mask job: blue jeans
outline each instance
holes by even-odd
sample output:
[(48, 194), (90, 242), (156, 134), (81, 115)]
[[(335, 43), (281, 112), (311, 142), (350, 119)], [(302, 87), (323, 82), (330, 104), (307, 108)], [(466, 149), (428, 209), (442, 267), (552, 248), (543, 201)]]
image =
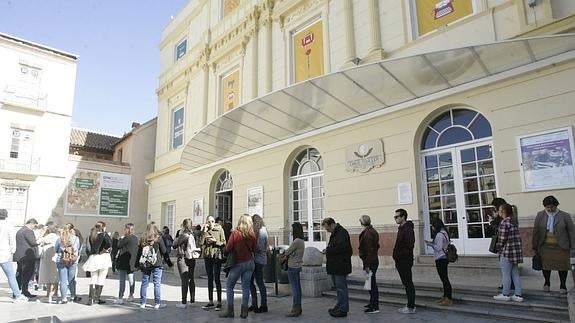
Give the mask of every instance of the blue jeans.
[(251, 278), (250, 287), (252, 299), (252, 305), (257, 307), (257, 295), (256, 284), (260, 291), (261, 301), (261, 306), (267, 306), (267, 292), (263, 277), (263, 269), (265, 265), (261, 264), (255, 263), (255, 268), (253, 274)]
[(226, 288), (227, 306), (233, 306), (234, 302), (234, 288), (237, 281), (241, 276), (242, 296), (242, 300), (241, 305), (247, 307), (248, 305), (250, 293), (250, 285), (251, 277), (253, 273), (255, 267), (253, 259), (248, 261), (242, 262), (235, 265), (229, 272), (228, 277), (226, 283)]
[(125, 290), (125, 284), (126, 278), (127, 276), (130, 288), (130, 296), (133, 296), (135, 289), (135, 285), (134, 274), (133, 272), (129, 272), (126, 270), (118, 270), (119, 276), (119, 294), (118, 298), (121, 299), (123, 298)]
[(510, 262), (508, 258), (501, 256), (500, 259), (500, 264), (502, 276), (502, 282), (503, 286), (502, 293), (504, 295), (509, 296), (510, 292), (511, 281), (512, 279), (515, 287), (514, 293), (518, 296), (522, 295), (521, 281), (519, 271), (518, 264), (514, 264)]
[(9, 285), (12, 291), (13, 297), (17, 298), (21, 296), (21, 293), (17, 282), (13, 265), (13, 262), (9, 261), (4, 263), (0, 263), (0, 266), (4, 272), (5, 276), (7, 277)]
[(348, 296), (347, 275), (332, 275), (332, 281), (336, 288), (337, 294), (337, 302), (336, 307), (341, 311), (347, 313), (349, 310), (349, 300)]
[(292, 293), (292, 299), (293, 305), (301, 305), (301, 301), (302, 295), (300, 278), (301, 266), (300, 268), (296, 268), (288, 267), (288, 278), (290, 285)]
[(140, 304), (146, 304), (147, 289), (149, 282), (150, 278), (152, 278), (154, 286), (154, 304), (160, 304), (161, 300), (161, 287), (162, 267), (155, 267), (151, 269), (146, 269), (142, 270), (142, 276), (140, 294)]
[(76, 295), (76, 284), (75, 275), (76, 277), (77, 264), (75, 263), (71, 265), (67, 266), (61, 263), (58, 263), (57, 266), (59, 277), (60, 288), (61, 296), (62, 301), (66, 300), (67, 296), (68, 288), (69, 288), (72, 300)]

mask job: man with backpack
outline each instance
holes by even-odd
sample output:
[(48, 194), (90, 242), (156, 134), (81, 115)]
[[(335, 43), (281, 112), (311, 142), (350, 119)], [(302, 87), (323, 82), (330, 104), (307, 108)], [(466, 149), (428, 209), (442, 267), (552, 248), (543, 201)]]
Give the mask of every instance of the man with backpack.
[(413, 222), (406, 219), (408, 215), (406, 209), (396, 209), (394, 217), (395, 221), (399, 226), (395, 245), (393, 251), (393, 258), (395, 262), (395, 265), (406, 291), (407, 299), (407, 306), (398, 309), (398, 312), (404, 314), (411, 314), (415, 313), (415, 289), (412, 278), (412, 270), (414, 259), (413, 248), (414, 250), (415, 240), (414, 227)]

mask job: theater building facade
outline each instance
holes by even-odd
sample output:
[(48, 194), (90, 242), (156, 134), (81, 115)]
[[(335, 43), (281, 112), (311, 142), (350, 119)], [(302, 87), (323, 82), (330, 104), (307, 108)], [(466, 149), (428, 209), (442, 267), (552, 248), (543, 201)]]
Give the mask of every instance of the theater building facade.
[(158, 89), (158, 114), (155, 171), (148, 175), (150, 219), (174, 229), (187, 216), (200, 224), (208, 214), (222, 217), (228, 226), (234, 226), (242, 213), (262, 214), (274, 243), (288, 244), (291, 222), (304, 224), (307, 245), (324, 247), (328, 236), (319, 223), (330, 216), (350, 231), (353, 245), (358, 245), (359, 215), (368, 214), (380, 235), (380, 259), (388, 265), (397, 229), (393, 216), (396, 209), (405, 208), (416, 227), (416, 254), (429, 254), (422, 242), (430, 237), (429, 221), (436, 216), (444, 221), (461, 255), (489, 255), (491, 200), (498, 195), (516, 205), (525, 250), (530, 250), (531, 225), (545, 195), (556, 195), (564, 211), (575, 213), (575, 185), (573, 135), (575, 108), (575, 6), (568, 0), (539, 1), (531, 8), (526, 1), (446, 0), (429, 5), (429, 1), (302, 0), (190, 1), (164, 30), (161, 43), (161, 71)]

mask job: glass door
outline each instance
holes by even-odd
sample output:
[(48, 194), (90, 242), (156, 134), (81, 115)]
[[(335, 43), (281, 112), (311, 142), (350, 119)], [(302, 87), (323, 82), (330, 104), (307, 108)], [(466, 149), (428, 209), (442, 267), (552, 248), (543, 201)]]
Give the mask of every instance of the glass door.
[(425, 236), (428, 240), (431, 235), (430, 224), (433, 218), (441, 218), (445, 224), (452, 241), (462, 254), (488, 254), (491, 233), (489, 227), (489, 217), (492, 211), (490, 205), (491, 201), (496, 197), (496, 186), (494, 172), (493, 160), (490, 142), (438, 150), (433, 152), (426, 153), (422, 156), (424, 191), (425, 202), (424, 209), (426, 216), (426, 231)]

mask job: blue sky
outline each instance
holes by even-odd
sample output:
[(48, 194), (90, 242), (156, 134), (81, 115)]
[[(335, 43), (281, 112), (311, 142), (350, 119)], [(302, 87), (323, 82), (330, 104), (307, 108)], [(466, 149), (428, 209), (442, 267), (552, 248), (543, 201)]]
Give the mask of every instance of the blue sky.
[(75, 54), (79, 56), (77, 73), (74, 109), (72, 120), (73, 126), (116, 135), (129, 131), (132, 121), (144, 122), (154, 117), (157, 113), (157, 99), (155, 93), (159, 72), (159, 44), (163, 30), (170, 20), (170, 16), (175, 16), (184, 6), (187, 0), (0, 0), (0, 32)]

